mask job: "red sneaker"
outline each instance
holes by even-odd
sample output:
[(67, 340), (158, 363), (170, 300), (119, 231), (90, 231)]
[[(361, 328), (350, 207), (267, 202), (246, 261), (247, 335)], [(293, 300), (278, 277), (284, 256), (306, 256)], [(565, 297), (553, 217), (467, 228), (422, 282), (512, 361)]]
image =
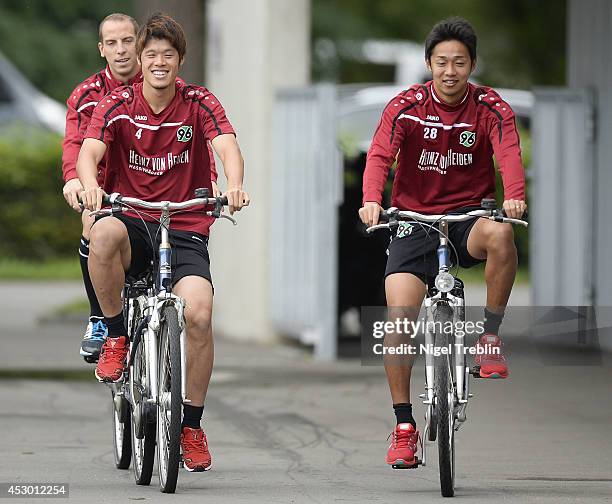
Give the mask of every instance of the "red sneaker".
[(126, 358), (129, 348), (129, 343), (127, 337), (121, 336), (117, 338), (108, 337), (101, 348), (99, 360), (95, 373), (98, 380), (102, 382), (116, 382), (120, 380), (123, 374)]
[(386, 463), (393, 466), (393, 468), (409, 468), (417, 466), (417, 459), (416, 455), (419, 433), (411, 423), (403, 423), (397, 425), (391, 435), (392, 439), (386, 457)]
[(194, 472), (210, 471), (212, 461), (207, 442), (206, 436), (201, 428), (195, 429), (187, 427), (183, 427), (181, 435), (181, 444), (184, 467), (187, 471)]
[(475, 364), (480, 367), (480, 377), (485, 378), (505, 378), (509, 375), (506, 359), (502, 352), (502, 342), (498, 335), (491, 334), (483, 334), (476, 345), (478, 349), (484, 349), (485, 354), (476, 354), (475, 359)]

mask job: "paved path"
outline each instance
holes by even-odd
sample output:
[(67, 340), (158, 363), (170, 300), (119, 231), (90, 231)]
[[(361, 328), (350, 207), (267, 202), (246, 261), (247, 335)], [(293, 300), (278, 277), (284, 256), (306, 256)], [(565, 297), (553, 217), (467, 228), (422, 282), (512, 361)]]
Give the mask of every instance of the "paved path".
[[(221, 340), (216, 343), (216, 365), (205, 413), (205, 424), (214, 460), (214, 470), (203, 474), (181, 473), (176, 497), (161, 495), (155, 485), (140, 488), (134, 484), (131, 471), (117, 471), (113, 465), (109, 393), (105, 386), (93, 382), (0, 380), (0, 481), (38, 481), (71, 482), (71, 503), (164, 502), (233, 503), (440, 502), (436, 447), (429, 444), (430, 465), (411, 471), (393, 471), (383, 464), (392, 417), (384, 374), (381, 367), (363, 367), (355, 360), (318, 364), (299, 348), (267, 347)], [(468, 409), (468, 420), (457, 436), (457, 499), (470, 502), (561, 503), (599, 503), (612, 501), (612, 437), (610, 431), (612, 412), (612, 361), (608, 356), (593, 366), (549, 366), (529, 340), (510, 344), (512, 375), (506, 381), (473, 381), (474, 397)], [(2, 345), (13, 350), (36, 336), (25, 331), (8, 342), (2, 326)], [(65, 331), (55, 334), (58, 346), (63, 338), (72, 349), (75, 336)], [(416, 403), (416, 418), (421, 421), (424, 409)], [(79, 362), (74, 351), (69, 358)], [(416, 376), (423, 376), (420, 365)]]

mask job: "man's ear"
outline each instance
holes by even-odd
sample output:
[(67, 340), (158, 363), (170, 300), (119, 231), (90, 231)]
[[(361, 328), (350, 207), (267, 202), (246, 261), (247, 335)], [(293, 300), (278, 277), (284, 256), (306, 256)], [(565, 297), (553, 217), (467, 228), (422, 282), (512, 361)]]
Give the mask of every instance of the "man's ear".
[(431, 60), (427, 59), (425, 61), (427, 69), (428, 69), (428, 71), (432, 72), (430, 61)]
[(103, 46), (102, 42), (98, 42), (98, 47), (100, 54), (100, 55), (103, 59), (105, 56), (103, 52)]
[(477, 64), (477, 59), (474, 59), (472, 62), (471, 67), (471, 71), (470, 73), (474, 72), (476, 70)]

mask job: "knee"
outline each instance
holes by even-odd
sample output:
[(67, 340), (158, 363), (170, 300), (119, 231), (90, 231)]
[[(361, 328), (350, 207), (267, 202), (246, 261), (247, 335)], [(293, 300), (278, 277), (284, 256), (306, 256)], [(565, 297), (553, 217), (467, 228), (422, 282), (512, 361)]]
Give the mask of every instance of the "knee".
[(125, 238), (121, 230), (111, 222), (105, 222), (107, 219), (103, 219), (90, 229), (90, 253), (102, 259), (110, 257), (119, 251), (123, 239)]
[(185, 313), (185, 317), (188, 329), (189, 336), (190, 338), (194, 337), (201, 342), (205, 342), (208, 338), (211, 326), (211, 309), (202, 305), (195, 305), (197, 306), (187, 307)]
[(496, 223), (490, 227), (487, 238), (487, 252), (506, 254), (511, 255), (516, 253), (516, 248), (514, 242), (514, 237), (513, 230), (510, 224), (500, 224)]

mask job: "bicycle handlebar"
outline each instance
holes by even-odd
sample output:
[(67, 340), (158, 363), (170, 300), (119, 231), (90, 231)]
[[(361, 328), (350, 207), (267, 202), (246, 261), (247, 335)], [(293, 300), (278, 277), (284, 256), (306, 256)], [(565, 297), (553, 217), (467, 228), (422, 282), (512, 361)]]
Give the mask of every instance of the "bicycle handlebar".
[(165, 209), (172, 210), (182, 210), (196, 206), (203, 205), (207, 205), (224, 206), (228, 204), (227, 197), (201, 198), (196, 198), (182, 202), (171, 202), (167, 201), (155, 202), (150, 202), (134, 198), (123, 196), (118, 193), (103, 196), (103, 203), (112, 205), (119, 204), (123, 204), (131, 206), (136, 206), (147, 209), (156, 210), (161, 210)]
[(385, 223), (366, 228), (366, 232), (370, 233), (378, 229), (389, 228), (394, 222), (411, 220), (429, 223), (434, 223), (442, 221), (453, 222), (462, 222), (474, 217), (487, 218), (494, 221), (521, 225), (528, 227), (528, 222), (521, 219), (507, 218), (503, 210), (495, 209), (480, 209), (458, 214), (449, 214), (427, 215), (412, 211), (401, 211), (394, 207), (382, 211), (379, 216), (379, 220), (388, 221)]

